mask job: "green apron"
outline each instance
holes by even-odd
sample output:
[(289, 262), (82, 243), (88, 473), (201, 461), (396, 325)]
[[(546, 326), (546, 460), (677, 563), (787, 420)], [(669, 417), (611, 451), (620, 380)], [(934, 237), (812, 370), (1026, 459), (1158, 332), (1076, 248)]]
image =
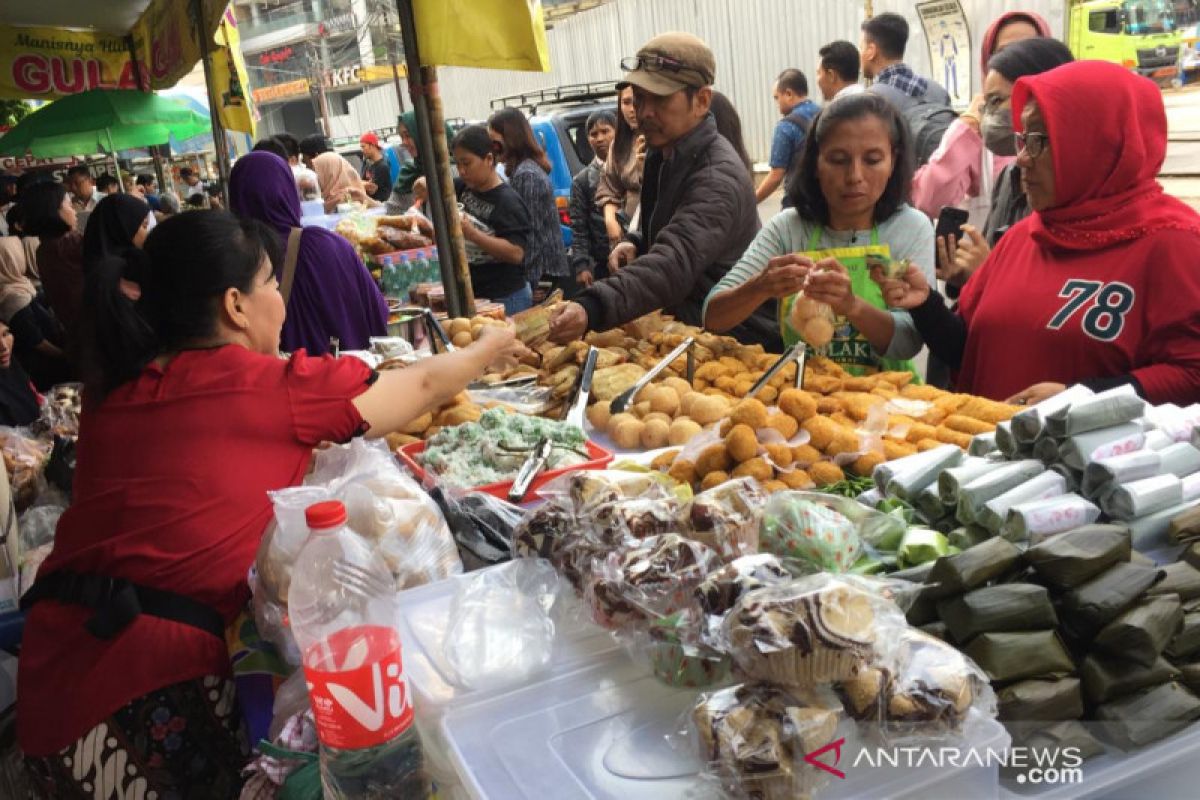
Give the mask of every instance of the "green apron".
[[(890, 247), (879, 243), (877, 226), (872, 228), (870, 246), (818, 249), (823, 232), (822, 226), (817, 225), (811, 234), (807, 250), (799, 253), (815, 262), (831, 257), (836, 259), (847, 269), (854, 294), (871, 305), (886, 311), (881, 288), (870, 276), (871, 265), (881, 262), (885, 264), (891, 260)], [(835, 330), (833, 339), (822, 353), (851, 374), (857, 376), (869, 375), (882, 371), (907, 371), (913, 374), (916, 382), (920, 383), (920, 377), (912, 361), (879, 357), (867, 339), (845, 318), (838, 316), (834, 324)], [(781, 335), (787, 347), (801, 340), (800, 334), (788, 322), (791, 310), (799, 294), (783, 299), (778, 312)], [(810, 353), (816, 352), (809, 346)]]

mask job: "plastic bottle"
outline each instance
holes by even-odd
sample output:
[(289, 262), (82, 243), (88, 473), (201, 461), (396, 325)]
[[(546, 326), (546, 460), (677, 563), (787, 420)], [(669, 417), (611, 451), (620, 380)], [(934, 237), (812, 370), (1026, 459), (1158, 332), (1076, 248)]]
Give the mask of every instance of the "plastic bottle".
[(326, 501), (306, 508), (306, 520), (311, 533), (295, 561), (288, 598), (288, 616), (301, 656), (320, 743), (320, 763), (325, 798), (428, 798), (432, 793), (408, 689), (402, 670), (401, 645), (395, 625), (395, 585), (393, 577), (365, 540), (346, 526), (346, 509), (340, 501)]
[(428, 274), (428, 263), (425, 257), (424, 250), (418, 249), (413, 252), (412, 260), (413, 268), (416, 277), (414, 282), (421, 283), (426, 283), (429, 281)]
[(385, 296), (392, 296), (394, 291), (395, 279), (395, 270), (391, 256), (382, 256), (381, 267), (382, 265), (380, 283)]
[(430, 249), (430, 265), (431, 281), (440, 285), (442, 282), (442, 277), (440, 267), (440, 260), (438, 248), (435, 246)]
[(409, 287), (414, 283), (414, 279), (411, 262), (407, 253), (400, 254), (400, 263), (397, 273), (397, 279), (396, 296), (402, 299), (407, 296)]

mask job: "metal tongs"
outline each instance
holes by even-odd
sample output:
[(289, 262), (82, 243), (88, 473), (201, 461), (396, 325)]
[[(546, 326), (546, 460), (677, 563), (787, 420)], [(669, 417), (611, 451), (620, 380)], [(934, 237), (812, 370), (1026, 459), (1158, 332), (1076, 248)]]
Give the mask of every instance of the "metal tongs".
[(503, 388), (513, 388), (526, 386), (535, 383), (538, 377), (537, 375), (525, 374), (504, 380), (492, 382), (481, 380), (475, 380), (468, 384), (467, 390), (485, 390)]
[(694, 382), (695, 360), (693, 349), (695, 342), (694, 337), (688, 337), (642, 377), (634, 385), (611, 401), (610, 408), (612, 414), (620, 413), (626, 410), (637, 394), (681, 355), (686, 351), (687, 355), (687, 379), (689, 383)]
[(590, 346), (577, 382), (574, 395), (571, 401), (566, 407), (563, 420), (582, 429), (584, 428), (585, 411), (589, 401), (593, 378), (598, 360), (599, 352), (596, 347)]
[(796, 387), (801, 389), (803, 382), (803, 376), (807, 355), (807, 346), (802, 340), (791, 346), (762, 376), (751, 388), (744, 397), (752, 398), (773, 379), (775, 375), (793, 360), (797, 362)]
[(437, 343), (440, 342), (445, 352), (454, 352), (456, 349), (447, 333), (434, 315), (432, 309), (424, 308), (422, 313), (431, 341), (430, 347), (432, 353), (436, 354), (437, 350)]
[(553, 448), (553, 440), (547, 436), (540, 439), (522, 466), (513, 482), (508, 495), (509, 502), (516, 504), (522, 503), (534, 480), (542, 471), (545, 467)]

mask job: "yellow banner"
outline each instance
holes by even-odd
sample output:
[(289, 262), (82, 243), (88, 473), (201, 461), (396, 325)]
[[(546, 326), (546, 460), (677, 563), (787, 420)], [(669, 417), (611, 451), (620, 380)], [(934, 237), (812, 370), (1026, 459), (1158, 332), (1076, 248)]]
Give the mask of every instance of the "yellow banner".
[(540, 0), (413, 0), (421, 61), (428, 65), (463, 66), (528, 71), (549, 71), (550, 67), (543, 8)]
[(216, 34), (216, 42), (220, 48), (212, 56), (213, 86), (210, 91), (210, 108), (218, 114), (225, 129), (249, 133), (252, 139), (256, 136), (255, 115), (252, 99), (247, 94), (248, 80), (236, 22), (231, 10), (227, 9)]
[[(11, 26), (0, 26), (0, 97), (28, 98), (48, 100), (93, 89), (139, 89), (138, 74), (140, 70), (141, 88), (158, 89), (169, 88), (190, 71), (200, 58), (200, 49), (188, 11), (190, 3), (179, 0), (154, 0), (129, 33), (129, 37), (93, 31)], [(223, 0), (203, 0), (201, 13), (205, 31), (215, 30), (225, 9)], [(136, 70), (131, 55), (130, 38), (137, 61)]]

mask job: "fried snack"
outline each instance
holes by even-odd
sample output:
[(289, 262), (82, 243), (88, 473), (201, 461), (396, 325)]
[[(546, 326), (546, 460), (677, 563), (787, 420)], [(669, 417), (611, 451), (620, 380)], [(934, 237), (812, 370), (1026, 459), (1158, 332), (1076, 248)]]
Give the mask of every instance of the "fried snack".
[(729, 474), (722, 471), (719, 471), (706, 474), (701, 482), (701, 491), (707, 491), (723, 484), (730, 480)]
[(767, 412), (765, 405), (757, 399), (751, 398), (739, 402), (733, 408), (729, 418), (736, 424), (746, 424), (754, 431), (766, 426)]
[(785, 483), (778, 479), (774, 480), (769, 480), (763, 483), (763, 488), (769, 495), (780, 491), (787, 491), (790, 487)]
[(665, 423), (669, 427), (673, 420), (670, 415), (658, 412), (652, 412), (645, 415), (642, 419), (643, 423), (648, 423), (654, 420), (658, 420)]
[(845, 405), (847, 414), (856, 420), (862, 420), (866, 419), (874, 407), (882, 405), (886, 402), (883, 398), (867, 393), (848, 393), (840, 397)]
[(764, 387), (758, 392), (757, 397), (760, 400), (765, 404), (770, 404), (775, 403), (778, 397), (778, 389), (773, 386), (769, 385)]
[(619, 329), (612, 329), (604, 332), (593, 332), (588, 334), (585, 340), (588, 344), (601, 348), (607, 348), (620, 347), (624, 341), (624, 332)]
[(899, 391), (891, 384), (882, 382), (870, 391), (871, 394), (889, 400), (900, 396)]
[(697, 368), (694, 375), (695, 379), (711, 382), (715, 382), (718, 378), (730, 376), (730, 370), (726, 365), (719, 362), (710, 362), (701, 365)]
[(744, 462), (738, 465), (731, 474), (731, 478), (738, 478), (747, 477), (752, 478), (764, 483), (772, 479), (775, 473), (771, 465), (767, 463), (765, 459), (758, 457)]
[(854, 419), (841, 412), (836, 412), (828, 416), (830, 419), (840, 426), (845, 427), (852, 428), (856, 427), (857, 423)]
[(667, 474), (673, 479), (679, 483), (690, 486), (696, 483), (697, 477), (697, 466), (691, 462), (686, 460), (677, 460), (671, 466)]
[(935, 438), (926, 438), (917, 442), (917, 447), (919, 452), (923, 452), (943, 446), (945, 443)]
[(592, 389), (592, 395), (598, 400), (611, 401), (628, 389), (641, 378), (645, 375), (646, 370), (635, 364), (627, 363), (596, 370), (594, 375)]
[(827, 375), (840, 378), (848, 377), (848, 374), (840, 365), (828, 358), (823, 356), (819, 356), (808, 360), (807, 369), (816, 375)]
[(670, 469), (680, 452), (680, 450), (669, 450), (659, 455), (653, 459), (650, 466), (653, 470), (660, 471), (666, 471)]
[(433, 423), (433, 413), (427, 413), (417, 418), (416, 418), (400, 429), (399, 433), (415, 436), (422, 436)]
[(951, 412), (935, 406), (919, 418), (921, 421), (930, 425), (936, 426), (940, 425)]
[(886, 460), (882, 454), (872, 451), (858, 458), (850, 467), (851, 471), (856, 475), (862, 477), (866, 477), (871, 476), (876, 466), (882, 463)]
[(729, 472), (733, 463), (724, 442), (711, 445), (703, 450), (696, 462), (695, 469), (698, 476), (703, 476), (715, 471)]
[(959, 414), (955, 414), (947, 417), (943, 424), (944, 427), (967, 434), (974, 436), (983, 433), (991, 432), (995, 430), (995, 424), (983, 421)]
[(449, 427), (469, 422), (477, 422), (483, 414), (481, 407), (470, 403), (452, 406), (438, 413), (434, 420), (434, 424), (443, 427)]
[(468, 346), (473, 342), (473, 338), (469, 329), (452, 335), (451, 340), (453, 345), (458, 348), (463, 348)]
[(967, 401), (971, 399), (971, 395), (959, 394), (949, 394), (938, 398), (933, 401), (934, 407), (945, 411), (947, 415), (956, 413)]
[(823, 451), (833, 442), (834, 438), (843, 428), (827, 417), (821, 416), (816, 416), (807, 420), (801, 425), (802, 429), (808, 432), (810, 436), (810, 444), (819, 450)]
[(778, 398), (778, 406), (782, 412), (791, 416), (801, 423), (813, 416), (817, 413), (818, 401), (813, 395), (800, 389), (785, 389)]
[(792, 448), (793, 464), (802, 467), (806, 467), (823, 459), (822, 453), (810, 444), (796, 446)]
[(914, 376), (910, 371), (889, 371), (880, 373), (875, 376), (881, 381), (890, 384), (898, 389), (902, 389), (909, 386)]
[(690, 415), (696, 422), (702, 425), (706, 425), (721, 421), (729, 412), (729, 402), (722, 397), (702, 396), (693, 403)]
[(735, 392), (739, 383), (739, 379), (731, 376), (727, 376), (716, 379), (713, 384), (715, 388), (723, 392), (731, 394)]
[(814, 464), (809, 468), (808, 472), (816, 486), (825, 486), (840, 482), (845, 479), (844, 471), (834, 463), (827, 461), (822, 461)]
[(810, 374), (806, 373), (805, 379), (803, 383), (803, 389), (823, 394), (829, 394), (833, 392), (840, 391), (843, 387), (843, 379), (836, 377), (825, 375)]
[(906, 398), (931, 402), (935, 401), (941, 397), (946, 396), (946, 392), (933, 386), (908, 384), (903, 387), (901, 391), (901, 395)]
[(824, 450), (827, 455), (834, 456), (850, 453), (858, 453), (863, 449), (860, 437), (857, 432), (850, 428), (839, 426), (831, 442)]
[(768, 416), (767, 427), (771, 428), (779, 432), (783, 436), (785, 440), (790, 440), (798, 433), (800, 425), (795, 418), (789, 415), (781, 413), (773, 413)]
[(878, 385), (878, 378), (875, 376), (870, 376), (856, 377), (852, 376), (844, 379), (843, 391), (869, 393)]
[(745, 397), (753, 387), (754, 381), (748, 378), (738, 378), (734, 386), (733, 395), (740, 397)]
[(651, 405), (649, 401), (642, 401), (634, 404), (632, 408), (634, 414), (637, 418), (642, 419), (651, 412)]
[(687, 417), (680, 417), (673, 421), (669, 427), (668, 438), (668, 443), (673, 446), (685, 444), (702, 431), (702, 427), (695, 421)]
[(735, 462), (742, 463), (757, 457), (759, 445), (754, 429), (743, 423), (738, 423), (733, 425), (725, 439), (725, 444), (728, 452)]
[(464, 332), (470, 333), (472, 326), (471, 320), (466, 318), (454, 318), (449, 321), (445, 328), (446, 332), (452, 337)]
[(889, 461), (905, 457), (917, 453), (917, 446), (906, 441), (899, 441), (887, 438), (883, 438), (883, 453), (885, 460)]
[(927, 439), (936, 439), (936, 426), (920, 422), (914, 422), (910, 426), (905, 438), (908, 443), (917, 444), (921, 441)]
[(792, 464), (793, 460), (792, 450), (788, 445), (784, 444), (765, 444), (768, 459), (778, 468), (787, 468)]
[(980, 397), (968, 397), (967, 401), (957, 408), (957, 412), (962, 415), (993, 424), (1008, 420), (1015, 414), (1023, 409), (1023, 407), (1006, 404)]
[(814, 488), (815, 484), (809, 473), (802, 469), (793, 469), (789, 471), (781, 471), (778, 476), (779, 480), (791, 489), (800, 490), (805, 490)]
[(685, 379), (678, 377), (672, 376), (664, 379), (661, 385), (672, 389), (676, 394), (681, 402), (682, 398), (693, 391), (691, 385)]
[(941, 426), (937, 428), (936, 437), (939, 441), (956, 445), (966, 450), (970, 445), (972, 439), (972, 435), (954, 430), (945, 426)]
[(393, 452), (406, 445), (420, 441), (417, 437), (397, 432), (386, 434), (385, 440), (389, 449)]
[(823, 396), (818, 398), (817, 413), (823, 415), (827, 415), (844, 411), (844, 407), (841, 401), (836, 398)]
[(652, 419), (644, 422), (640, 438), (642, 448), (649, 450), (665, 447), (668, 443), (669, 423), (661, 419)]

